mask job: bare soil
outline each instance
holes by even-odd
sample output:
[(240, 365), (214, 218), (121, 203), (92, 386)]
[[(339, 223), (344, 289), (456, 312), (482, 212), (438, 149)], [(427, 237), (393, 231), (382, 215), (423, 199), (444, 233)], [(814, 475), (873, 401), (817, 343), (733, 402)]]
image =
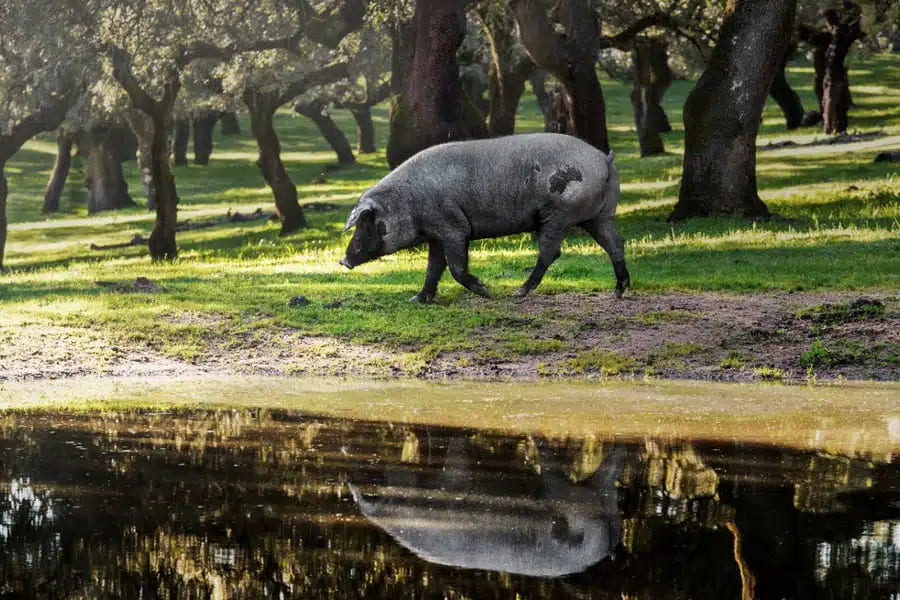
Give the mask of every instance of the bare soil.
[[(0, 382), (94, 375), (112, 376), (289, 375), (487, 379), (528, 379), (542, 377), (658, 377), (748, 381), (764, 379), (791, 381), (850, 379), (900, 380), (900, 297), (892, 292), (869, 293), (680, 294), (638, 295), (618, 301), (605, 294), (534, 295), (514, 308), (514, 317), (474, 333), (471, 350), (444, 352), (432, 357), (387, 347), (354, 344), (344, 340), (306, 335), (290, 328), (270, 328), (247, 333), (231, 328), (221, 316), (195, 313), (181, 317), (188, 323), (210, 325), (206, 352), (194, 360), (166, 356), (149, 347), (111, 343), (102, 331), (28, 324), (0, 330)], [(862, 299), (874, 301), (876, 310), (862, 314), (847, 313), (845, 308)], [(837, 317), (820, 320), (810, 308), (837, 304)], [(510, 343), (511, 335), (529, 343)]]

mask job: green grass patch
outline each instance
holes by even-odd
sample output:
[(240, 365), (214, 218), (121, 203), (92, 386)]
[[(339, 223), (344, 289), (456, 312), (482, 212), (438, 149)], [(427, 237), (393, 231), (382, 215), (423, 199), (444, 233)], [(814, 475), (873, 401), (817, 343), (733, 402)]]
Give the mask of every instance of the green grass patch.
[(598, 372), (605, 376), (613, 376), (634, 371), (638, 364), (632, 358), (624, 356), (612, 350), (595, 349), (578, 352), (575, 358), (569, 359), (568, 366), (572, 373)]
[(876, 319), (885, 313), (885, 305), (879, 301), (862, 298), (849, 303), (826, 303), (801, 309), (795, 313), (799, 319), (811, 321), (816, 324), (831, 325), (849, 322)]

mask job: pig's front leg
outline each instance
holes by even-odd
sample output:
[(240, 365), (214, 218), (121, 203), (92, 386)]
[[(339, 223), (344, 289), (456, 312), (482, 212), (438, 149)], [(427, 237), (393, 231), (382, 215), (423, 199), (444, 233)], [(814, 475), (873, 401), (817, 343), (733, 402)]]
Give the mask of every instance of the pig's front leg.
[(436, 294), (439, 281), (447, 265), (443, 246), (437, 241), (430, 241), (429, 246), (428, 262), (425, 280), (422, 290), (417, 294), (411, 298), (411, 302), (425, 304), (432, 303)]
[(490, 292), (486, 287), (479, 279), (468, 272), (468, 240), (455, 238), (442, 240), (447, 264), (455, 280), (471, 292), (486, 298), (490, 298)]

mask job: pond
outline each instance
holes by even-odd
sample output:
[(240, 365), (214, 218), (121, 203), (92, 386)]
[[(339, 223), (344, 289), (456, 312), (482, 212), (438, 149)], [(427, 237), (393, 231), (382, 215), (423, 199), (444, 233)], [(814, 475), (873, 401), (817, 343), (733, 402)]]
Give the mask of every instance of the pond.
[(445, 384), (261, 379), (101, 381), (6, 385), (0, 397), (0, 598), (642, 598), (898, 598), (900, 589), (900, 387), (888, 384), (822, 387), (748, 386), (689, 383), (449, 383)]

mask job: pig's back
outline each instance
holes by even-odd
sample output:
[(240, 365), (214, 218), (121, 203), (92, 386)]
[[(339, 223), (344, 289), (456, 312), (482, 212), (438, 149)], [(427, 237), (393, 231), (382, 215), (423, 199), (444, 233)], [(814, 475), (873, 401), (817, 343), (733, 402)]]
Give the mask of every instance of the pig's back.
[(386, 178), (409, 188), (424, 206), (439, 211), (449, 206), (458, 206), (467, 216), (472, 226), (474, 237), (488, 237), (535, 230), (542, 213), (549, 211), (563, 211), (574, 224), (594, 216), (602, 209), (603, 192), (609, 175), (608, 164), (601, 152), (580, 139), (561, 134), (539, 133), (444, 144), (424, 150), (407, 161)]

